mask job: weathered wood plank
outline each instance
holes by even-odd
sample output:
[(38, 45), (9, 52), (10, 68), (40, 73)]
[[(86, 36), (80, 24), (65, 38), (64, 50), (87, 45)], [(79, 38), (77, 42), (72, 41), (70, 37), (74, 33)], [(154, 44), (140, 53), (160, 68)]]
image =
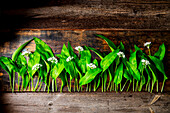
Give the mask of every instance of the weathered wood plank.
[[(80, 2), (80, 4), (76, 4), (70, 5), (52, 6), (35, 8), (15, 9), (10, 9), (12, 10), (5, 9), (1, 11), (2, 19), (1, 23), (1, 28), (5, 29), (10, 28), (48, 28), (71, 29), (89, 29), (106, 28), (129, 29), (158, 29), (169, 30), (170, 28), (170, 20), (169, 22), (170, 14), (170, 7), (169, 9), (170, 2), (162, 1), (164, 2), (158, 1), (150, 1), (150, 3), (139, 1), (132, 1), (128, 0), (122, 1), (113, 1), (109, 0), (103, 3), (100, 0), (98, 5), (97, 3), (91, 4), (91, 2), (88, 4), (83, 4), (83, 1)], [(13, 18), (12, 20), (10, 19)]]
[(132, 93), (128, 92), (122, 93), (102, 93), (96, 92), (98, 93), (49, 93), (51, 94), (43, 93), (5, 93), (1, 94), (0, 100), (1, 104), (1, 109), (6, 113), (19, 113), (23, 112), (28, 113), (32, 112), (35, 113), (39, 112), (46, 113), (63, 113), (67, 112), (96, 113), (102, 113), (106, 112), (111, 113), (125, 113), (129, 112), (136, 113), (150, 113), (150, 109), (154, 111), (151, 113), (169, 113), (170, 107), (170, 95), (166, 94), (160, 94), (159, 93), (160, 97), (156, 102), (151, 105), (150, 104), (156, 94), (144, 93), (143, 92), (137, 93)]

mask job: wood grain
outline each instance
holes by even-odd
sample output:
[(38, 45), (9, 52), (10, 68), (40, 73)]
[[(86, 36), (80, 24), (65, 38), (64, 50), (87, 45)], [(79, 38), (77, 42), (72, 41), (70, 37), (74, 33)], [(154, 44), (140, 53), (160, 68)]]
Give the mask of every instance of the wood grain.
[[(98, 93), (100, 92), (94, 93), (51, 93), (50, 94), (44, 93), (5, 93), (1, 94), (0, 100), (1, 102), (1, 109), (2, 109), (4, 113), (22, 113), (20, 112), (29, 113), (31, 112), (36, 113), (40, 112), (43, 113), (66, 113), (70, 112), (79, 113), (124, 113), (130, 112), (135, 113), (150, 113), (152, 110), (152, 113), (169, 113), (170, 107), (170, 95), (166, 94), (153, 94), (141, 92), (139, 93), (132, 93), (128, 92), (122, 93)], [(156, 95), (160, 95), (160, 97), (154, 104), (150, 105), (150, 103), (152, 100)]]
[(161, 1), (153, 0), (148, 1), (124, 0), (90, 0), (86, 1), (82, 0), (78, 2), (73, 2), (73, 4), (69, 4), (53, 6), (43, 6), (36, 8), (9, 9), (5, 9), (1, 11), (2, 21), (0, 21), (1, 29), (7, 29), (11, 28), (15, 29), (20, 28), (48, 28), (69, 29), (100, 29), (98, 28), (105, 29), (146, 29), (155, 29), (170, 30), (170, 7), (169, 9), (170, 2), (165, 0)]

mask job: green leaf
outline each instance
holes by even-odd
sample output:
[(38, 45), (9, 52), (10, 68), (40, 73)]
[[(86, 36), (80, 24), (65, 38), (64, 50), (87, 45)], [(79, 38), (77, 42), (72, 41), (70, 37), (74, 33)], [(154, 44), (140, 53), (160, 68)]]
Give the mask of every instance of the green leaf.
[(39, 75), (44, 83), (47, 84), (47, 82), (48, 74), (50, 70), (50, 66), (46, 61), (41, 58), (40, 60), (40, 64), (42, 64), (42, 66), (39, 70)]
[(97, 50), (91, 47), (88, 47), (88, 48), (97, 54), (100, 58), (101, 59), (103, 59), (104, 56), (101, 54), (103, 53), (101, 53)]
[(114, 83), (117, 84), (118, 84), (122, 81), (123, 71), (123, 63), (121, 63), (118, 67), (115, 73), (114, 79)]
[(140, 80), (140, 73), (136, 67), (132, 64), (127, 61), (127, 65), (129, 69), (132, 76), (138, 81)]
[(67, 81), (66, 82), (67, 77), (66, 79), (67, 75), (67, 73), (63, 71), (59, 76), (59, 78), (60, 78), (62, 82), (61, 87), (62, 88), (66, 85)]
[(53, 57), (54, 55), (54, 53), (53, 53), (51, 48), (44, 42), (38, 38), (34, 37), (34, 39), (36, 46), (36, 51), (40, 53), (40, 55), (44, 58), (42, 59), (46, 60), (50, 57)]
[(161, 60), (163, 60), (163, 59), (165, 55), (165, 47), (164, 42), (161, 46), (160, 44), (159, 50), (153, 55), (156, 57)]
[(96, 35), (99, 37), (105, 40), (109, 46), (112, 52), (113, 51), (118, 48), (116, 46), (111, 40), (110, 40), (104, 36), (102, 35)]
[(128, 69), (124, 69), (124, 71), (123, 76), (128, 80), (132, 81), (133, 79), (133, 77), (131, 76), (127, 70)]
[(131, 53), (129, 58), (129, 62), (136, 68), (137, 68), (137, 59), (136, 55), (137, 51), (136, 51), (132, 53)]
[(25, 57), (22, 55), (21, 56), (21, 52), (20, 55), (17, 57), (16, 62), (19, 68), (21, 68), (26, 65), (27, 65), (27, 61)]
[(154, 63), (156, 67), (164, 76), (164, 80), (168, 79), (166, 75), (164, 70), (164, 66), (161, 60), (153, 56), (149, 56), (150, 58)]
[(61, 73), (64, 69), (64, 65), (62, 63), (58, 63), (52, 68), (51, 73), (51, 75), (53, 79), (56, 79)]
[(33, 54), (33, 57), (29, 59), (28, 64), (28, 74), (31, 76), (33, 76), (37, 70), (32, 70), (32, 67), (35, 65), (40, 63), (40, 54), (39, 53), (35, 51)]
[(28, 41), (22, 45), (16, 50), (15, 51), (12, 55), (12, 60), (15, 61), (16, 61), (17, 58), (20, 53), (25, 47), (26, 46), (34, 39), (32, 39)]
[(86, 74), (80, 79), (79, 84), (80, 86), (83, 85), (90, 83), (93, 79), (94, 81), (94, 78), (103, 70), (99, 68), (94, 68), (96, 69), (92, 69), (86, 72)]
[[(148, 65), (150, 72), (151, 70), (153, 80), (153, 84), (157, 81), (156, 70), (157, 69), (153, 69), (155, 68), (151, 65)], [(152, 67), (152, 68), (151, 69), (151, 67)]]
[(10, 58), (2, 56), (1, 58), (0, 56), (0, 66), (11, 76), (13, 71), (16, 70), (14, 71), (18, 71), (18, 70), (16, 66), (12, 60)]
[(116, 50), (112, 52), (107, 55), (101, 60), (100, 65), (103, 70), (103, 73), (106, 69), (110, 68), (109, 67), (113, 62), (117, 56), (117, 54), (119, 51), (119, 49)]
[(93, 64), (95, 64), (98, 68), (98, 63), (97, 59), (95, 59), (93, 60)]
[(65, 44), (64, 43), (61, 51), (61, 55), (68, 57), (70, 56), (70, 54)]
[(121, 51), (125, 53), (125, 49), (123, 43), (121, 41), (119, 47), (120, 51)]
[(69, 62), (64, 61), (64, 65), (66, 72), (68, 72), (71, 76), (71, 80), (74, 78), (77, 73), (76, 74), (76, 70), (74, 66), (74, 62), (73, 61), (69, 61)]

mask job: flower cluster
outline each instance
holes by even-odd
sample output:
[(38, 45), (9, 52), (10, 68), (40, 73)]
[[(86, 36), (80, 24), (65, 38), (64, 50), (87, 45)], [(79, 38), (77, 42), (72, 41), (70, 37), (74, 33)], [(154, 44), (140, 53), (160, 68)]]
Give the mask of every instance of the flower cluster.
[(91, 63), (86, 65), (91, 68), (92, 69), (93, 69), (97, 68), (95, 64)]
[(72, 60), (73, 59), (75, 58), (73, 56), (69, 56), (66, 60), (68, 62)]
[(147, 60), (143, 59), (141, 60), (142, 64), (142, 65), (146, 66), (150, 64), (151, 63)]
[(35, 64), (32, 68), (32, 70), (38, 70), (41, 66), (42, 68), (42, 64)]
[(53, 63), (57, 64), (58, 62), (57, 58), (53, 57), (51, 57), (46, 60), (51, 61), (49, 62)]
[(31, 54), (31, 52), (26, 50), (25, 49), (22, 53), (22, 55), (27, 56), (30, 54)]
[(125, 54), (124, 53), (120, 51), (120, 52), (117, 53), (118, 56), (121, 57), (125, 58)]
[(78, 52), (79, 50), (79, 52), (84, 50), (83, 47), (79, 46), (75, 47), (75, 48)]
[(145, 45), (143, 46), (146, 46), (149, 50), (151, 43), (152, 42), (147, 42), (143, 44)]

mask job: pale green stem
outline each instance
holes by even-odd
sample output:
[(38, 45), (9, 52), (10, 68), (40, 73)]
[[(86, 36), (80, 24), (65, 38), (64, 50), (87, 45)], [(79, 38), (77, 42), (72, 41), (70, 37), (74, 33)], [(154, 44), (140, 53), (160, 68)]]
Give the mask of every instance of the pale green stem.
[(129, 89), (131, 85), (131, 81), (132, 82), (131, 80), (126, 91), (129, 91)]
[(135, 90), (135, 79), (133, 77), (133, 93)]
[(50, 91), (50, 85), (51, 77), (49, 75), (49, 79), (48, 83), (49, 81), (48, 86), (48, 94)]
[(138, 89), (138, 82), (137, 80), (136, 85), (135, 91), (139, 90)]
[(15, 72), (13, 70), (13, 87), (12, 92), (14, 92), (15, 88)]
[(74, 80), (74, 92), (76, 92), (76, 79), (75, 81), (76, 77)]
[[(57, 80), (55, 80), (55, 86), (56, 90), (55, 88), (56, 92), (58, 89)], [(61, 87), (62, 87), (62, 86), (61, 85)]]
[(45, 92), (46, 90), (47, 85), (45, 83), (44, 90)]
[(103, 78), (102, 76), (102, 92), (104, 92), (103, 88), (104, 84), (103, 81), (104, 83)]
[(159, 92), (159, 85), (158, 87), (159, 84), (157, 79), (157, 92)]
[(165, 81), (164, 79), (162, 86), (161, 91), (162, 92), (163, 92)]
[(20, 90), (20, 76), (18, 72), (18, 93)]
[(39, 81), (40, 77), (38, 75), (38, 79), (36, 85), (34, 89), (34, 93), (37, 89), (39, 84)]
[(121, 90), (121, 93), (124, 89), (124, 88), (126, 85), (128, 81), (127, 79), (123, 86)]
[(107, 90), (108, 92), (111, 82), (111, 81), (110, 79), (108, 86), (107, 85)]
[(94, 93), (96, 90), (96, 82), (94, 82)]
[(87, 84), (86, 88), (86, 92), (87, 92), (89, 88), (89, 84)]
[(151, 52), (149, 47), (148, 51), (149, 49), (149, 55), (151, 55)]
[(32, 91), (34, 91), (34, 82), (33, 77), (31, 78), (32, 84)]
[(72, 89), (71, 86), (72, 84), (71, 81), (72, 83), (71, 78), (71, 74), (70, 77), (70, 93)]
[(54, 92), (54, 79), (52, 79), (52, 92)]

